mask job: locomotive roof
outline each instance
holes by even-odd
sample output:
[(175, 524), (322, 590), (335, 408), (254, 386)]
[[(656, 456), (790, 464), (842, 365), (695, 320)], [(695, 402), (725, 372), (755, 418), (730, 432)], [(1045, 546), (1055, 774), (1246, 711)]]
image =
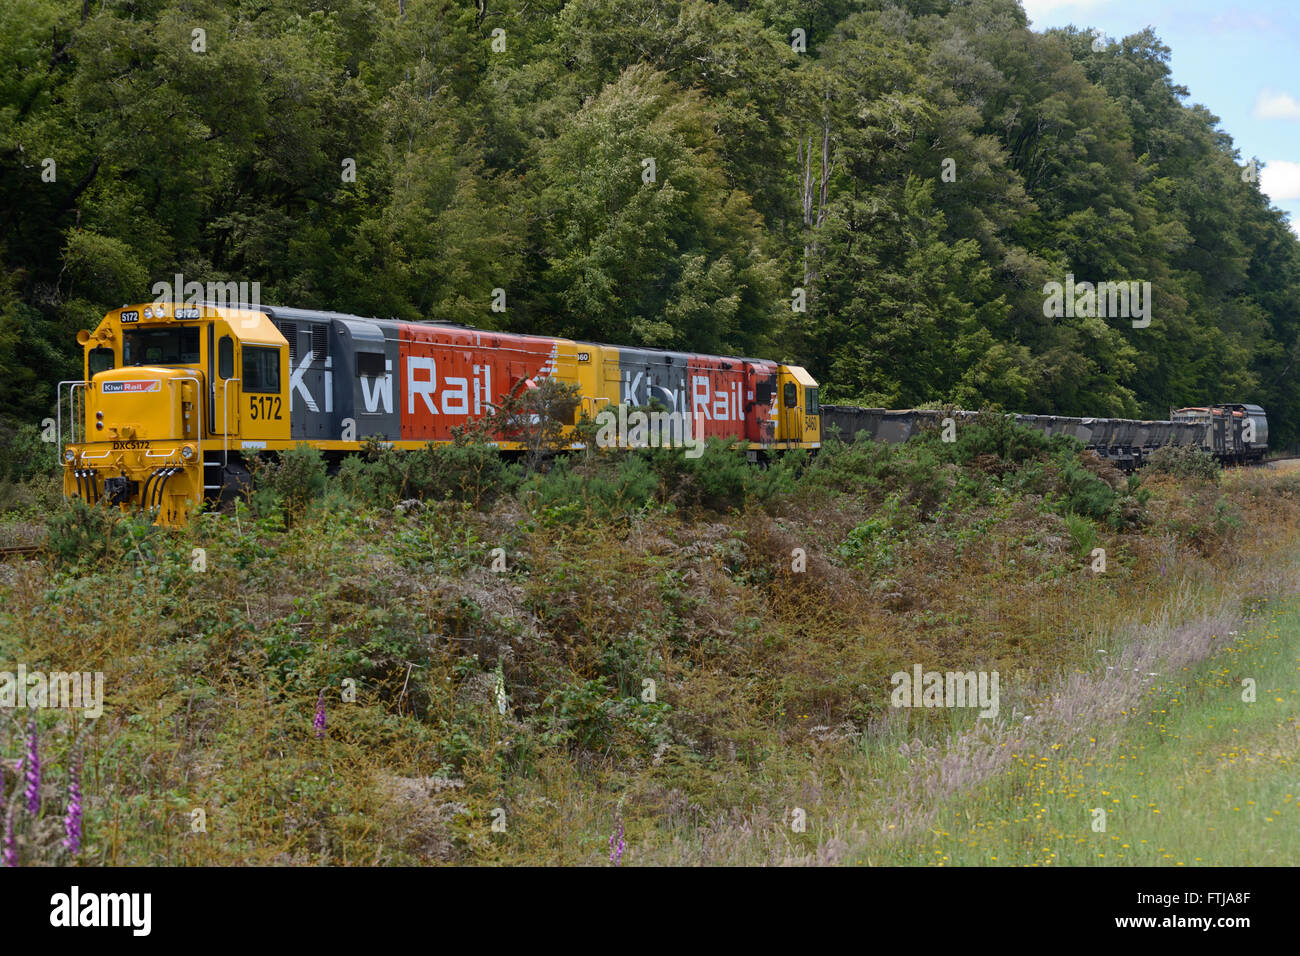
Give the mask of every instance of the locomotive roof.
[[(387, 319), (337, 312), (260, 304), (256, 309), (266, 313), (273, 321), (312, 322), (328, 322), (337, 320), (386, 323), (402, 323), (461, 329), (483, 334), (513, 336), (538, 339), (559, 339), (581, 345), (613, 347), (625, 351), (639, 351), (664, 355), (688, 357), (707, 353), (643, 346), (616, 345), (612, 343), (601, 343), (561, 336), (548, 336), (484, 329), (447, 320), (431, 319), (410, 320), (391, 317)], [(708, 357), (725, 359), (731, 361), (761, 364), (778, 364), (774, 360), (730, 355), (711, 355)], [(210, 303), (203, 303), (206, 307), (253, 310), (252, 306), (243, 305), (229, 306), (217, 306)]]

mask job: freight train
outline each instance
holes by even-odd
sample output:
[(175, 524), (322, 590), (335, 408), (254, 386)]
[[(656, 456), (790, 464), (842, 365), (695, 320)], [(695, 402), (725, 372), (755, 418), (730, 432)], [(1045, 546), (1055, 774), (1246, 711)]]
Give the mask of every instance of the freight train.
[[(802, 367), (767, 360), (626, 347), (482, 330), (445, 322), (411, 322), (273, 306), (174, 305), (156, 302), (110, 311), (94, 331), (82, 330), (83, 378), (59, 383), (58, 447), (63, 451), (65, 496), (147, 509), (161, 524), (180, 525), (201, 502), (227, 499), (250, 485), (250, 460), (307, 442), (335, 461), (377, 440), (405, 450), (454, 441), (453, 430), (486, 416), (502, 398), (551, 379), (573, 386), (578, 400), (560, 442), (579, 447), (578, 421), (619, 405), (660, 407), (690, 421), (694, 439), (732, 439), (755, 461), (793, 449), (818, 449), (826, 425), (846, 441), (864, 433), (877, 441), (900, 441), (945, 415), (936, 411), (900, 411), (819, 405), (818, 384)], [(1071, 434), (1124, 467), (1135, 467), (1160, 444), (1190, 444), (1227, 461), (1258, 461), (1267, 450), (1267, 419), (1254, 404), (1178, 409), (1166, 423), (1017, 415), (1030, 428)], [(506, 453), (523, 450), (519, 441), (496, 442)]]
[[(1263, 461), (1268, 449), (1268, 425), (1265, 410), (1256, 404), (1227, 404), (1171, 410), (1169, 420), (1159, 421), (1018, 414), (1013, 416), (1020, 424), (1048, 435), (1065, 434), (1080, 440), (1086, 447), (1127, 472), (1141, 466), (1156, 448), (1168, 445), (1194, 447), (1226, 464), (1254, 464)], [(949, 414), (956, 419), (970, 418), (974, 413), (962, 411), (946, 412), (934, 410), (891, 410), (827, 404), (821, 406), (823, 430), (845, 441), (857, 440), (860, 436), (886, 443), (902, 442), (926, 427), (938, 427)]]

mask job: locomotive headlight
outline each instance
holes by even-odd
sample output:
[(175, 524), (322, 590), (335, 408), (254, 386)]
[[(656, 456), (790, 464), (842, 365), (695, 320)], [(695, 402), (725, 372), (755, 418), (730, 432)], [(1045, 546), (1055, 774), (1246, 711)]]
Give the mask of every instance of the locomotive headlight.
[(65, 462), (70, 463), (75, 460), (75, 454), (73, 450), (69, 448), (65, 450), (64, 457)]
[(180, 452), (183, 459), (188, 460), (192, 459), (194, 455), (194, 449), (188, 445), (182, 447)]

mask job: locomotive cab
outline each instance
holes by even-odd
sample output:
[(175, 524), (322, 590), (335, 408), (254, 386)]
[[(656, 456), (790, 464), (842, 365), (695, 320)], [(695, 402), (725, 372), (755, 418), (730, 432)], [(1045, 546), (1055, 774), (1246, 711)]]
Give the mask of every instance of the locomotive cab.
[(820, 410), (818, 394), (818, 384), (806, 370), (799, 366), (781, 365), (778, 374), (778, 420), (777, 441), (787, 448), (806, 448), (815, 449), (820, 447)]
[(62, 383), (69, 394), (72, 421), (64, 450), (64, 494), (93, 503), (105, 498), (110, 504), (142, 507), (166, 524), (180, 523), (204, 497), (217, 498), (230, 483), (239, 484), (239, 447), (266, 447), (266, 442), (288, 438), (287, 365), (284, 339), (261, 312), (155, 303), (109, 312), (94, 333), (84, 331), (77, 336), (84, 351), (84, 381)]

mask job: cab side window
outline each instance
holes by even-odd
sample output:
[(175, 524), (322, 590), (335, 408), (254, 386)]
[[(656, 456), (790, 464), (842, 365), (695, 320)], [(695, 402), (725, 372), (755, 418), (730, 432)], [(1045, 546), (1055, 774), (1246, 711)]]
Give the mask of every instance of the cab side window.
[(819, 415), (818, 388), (809, 387), (805, 389), (805, 411), (807, 415), (812, 416)]
[(234, 359), (233, 340), (228, 336), (223, 336), (218, 343), (218, 376), (223, 379), (230, 379), (234, 374)]
[(272, 347), (246, 346), (242, 348), (243, 358), (241, 387), (244, 393), (280, 394), (280, 384), (280, 372), (279, 349)]
[(97, 347), (90, 352), (88, 359), (88, 370), (91, 377), (101, 372), (115, 368), (114, 354), (112, 349), (103, 347)]

